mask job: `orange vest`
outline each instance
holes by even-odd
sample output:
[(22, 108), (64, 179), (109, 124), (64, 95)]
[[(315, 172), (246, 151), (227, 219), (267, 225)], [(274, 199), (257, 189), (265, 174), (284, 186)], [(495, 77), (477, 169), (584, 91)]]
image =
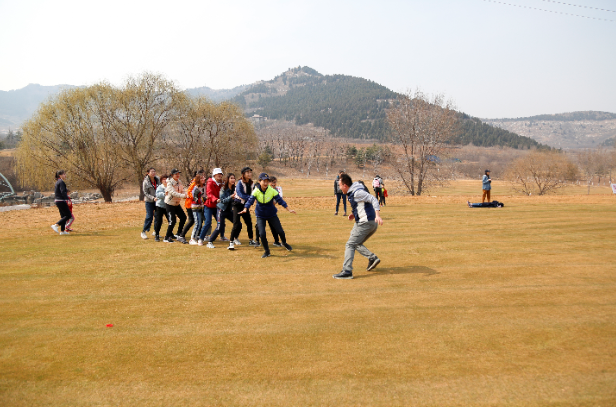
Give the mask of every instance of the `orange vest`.
[(192, 208), (193, 198), (192, 191), (194, 188), (196, 184), (197, 183), (193, 180), (190, 184), (187, 191), (187, 196), (185, 202), (185, 207), (186, 209), (190, 209)]

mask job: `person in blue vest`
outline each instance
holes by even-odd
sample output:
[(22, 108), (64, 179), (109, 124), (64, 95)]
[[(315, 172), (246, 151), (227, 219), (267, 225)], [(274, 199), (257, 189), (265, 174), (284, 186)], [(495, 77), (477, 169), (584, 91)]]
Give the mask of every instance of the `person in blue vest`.
[(257, 202), (255, 213), (257, 220), (257, 225), (262, 244), (264, 251), (262, 258), (270, 257), (270, 252), (266, 234), (266, 223), (269, 223), (270, 228), (278, 233), (283, 246), (289, 251), (293, 249), (286, 241), (286, 236), (279, 219), (277, 215), (277, 209), (274, 204), (277, 203), (286, 209), (291, 213), (296, 214), (294, 210), (289, 209), (287, 204), (280, 196), (279, 192), (273, 188), (269, 186), (269, 175), (262, 172), (259, 176), (259, 181), (245, 205), (244, 209), (240, 214), (246, 213), (255, 201)]
[(342, 271), (332, 276), (336, 279), (353, 279), (353, 263), (355, 251), (357, 251), (368, 259), (367, 271), (371, 271), (380, 263), (380, 259), (373, 253), (364, 246), (365, 242), (374, 235), (379, 225), (383, 225), (383, 221), (380, 216), (380, 205), (378, 201), (361, 182), (357, 182), (353, 183), (351, 177), (347, 174), (341, 174), (339, 180), (340, 188), (347, 197), (352, 209), (352, 213), (348, 217), (349, 220), (356, 220), (350, 235), (349, 239), (346, 244), (345, 257)]

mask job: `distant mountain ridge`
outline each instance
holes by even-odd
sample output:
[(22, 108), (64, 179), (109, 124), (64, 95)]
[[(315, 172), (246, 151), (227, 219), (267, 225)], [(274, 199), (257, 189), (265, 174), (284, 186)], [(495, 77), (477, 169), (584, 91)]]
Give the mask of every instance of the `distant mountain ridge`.
[(616, 113), (596, 111), (577, 111), (575, 112), (570, 112), (555, 114), (546, 114), (527, 117), (517, 118), (489, 119), (482, 119), (489, 121), (593, 121), (616, 120)]
[[(334, 137), (386, 140), (388, 136), (388, 127), (386, 121), (386, 110), (399, 95), (384, 86), (366, 79), (344, 75), (323, 75), (313, 68), (301, 67), (292, 68), (268, 81), (262, 81), (229, 89), (212, 89), (206, 86), (186, 89), (187, 93), (194, 96), (205, 96), (216, 102), (231, 100), (244, 108), (247, 117), (257, 113), (272, 120), (290, 120), (299, 125), (312, 124), (329, 130)], [(41, 102), (67, 88), (76, 87), (72, 85), (45, 86), (31, 84), (21, 89), (7, 92), (0, 91), (0, 131), (7, 132), (9, 128), (17, 128), (35, 112)], [(489, 125), (479, 119), (461, 113), (461, 132), (453, 142), (457, 144), (473, 144), (479, 146), (507, 146), (515, 148), (545, 148), (540, 142), (499, 125)]]
[[(269, 119), (294, 121), (298, 126), (309, 123), (329, 130), (334, 137), (386, 140), (388, 135), (388, 126), (386, 122), (386, 110), (400, 94), (370, 80), (344, 75), (323, 75), (311, 68), (300, 66), (289, 70), (269, 81), (258, 82), (234, 98), (234, 102), (243, 107), (248, 117), (256, 113)], [(485, 124), (479, 119), (460, 113), (461, 124), (460, 133), (451, 142), (455, 144), (473, 144), (479, 146), (506, 146), (514, 148), (545, 148), (548, 147), (530, 138), (520, 136), (512, 132)]]
[(616, 113), (593, 111), (579, 111), (567, 113), (534, 116), (522, 118), (508, 119), (484, 119), (486, 123), (505, 130), (529, 137), (539, 142), (557, 148), (592, 148), (602, 146), (612, 146), (616, 135)]
[(37, 109), (40, 104), (48, 98), (57, 94), (64, 89), (76, 87), (72, 85), (63, 85), (45, 86), (37, 84), (30, 84), (25, 87), (20, 89), (7, 91), (0, 91), (0, 128), (19, 127), (23, 121), (27, 120)]

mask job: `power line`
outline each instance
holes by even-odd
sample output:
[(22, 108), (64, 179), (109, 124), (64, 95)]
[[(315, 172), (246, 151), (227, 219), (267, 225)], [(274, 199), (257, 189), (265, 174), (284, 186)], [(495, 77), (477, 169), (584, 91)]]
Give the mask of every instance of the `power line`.
[(616, 11), (598, 8), (587, 6), (578, 5), (561, 2), (552, 0), (541, 0), (544, 1), (554, 3), (577, 7), (591, 9), (609, 12), (616, 12)]
[(590, 19), (602, 21), (615, 22), (615, 20), (612, 20), (592, 17), (574, 14), (555, 11), (542, 9), (534, 7), (519, 5), (507, 3), (502, 2), (493, 0), (482, 0), (488, 2), (501, 4), (516, 7), (535, 10), (547, 12), (557, 14), (572, 16)]

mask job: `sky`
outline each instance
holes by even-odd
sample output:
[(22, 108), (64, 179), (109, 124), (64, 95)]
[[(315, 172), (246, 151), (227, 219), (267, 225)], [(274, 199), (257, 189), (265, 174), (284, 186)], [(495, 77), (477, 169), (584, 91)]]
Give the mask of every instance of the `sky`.
[(480, 118), (522, 117), (542, 114), (589, 110), (616, 112), (616, 0), (508, 0), (498, 1), (478, 0), (282, 1), (272, 0), (250, 1), (149, 1), (0, 0), (0, 91), (19, 89), (31, 83), (46, 85), (90, 85), (104, 80), (119, 85), (128, 77), (147, 71), (163, 74), (182, 88), (206, 86), (217, 90), (270, 79), (292, 67), (308, 66), (324, 74), (343, 74), (367, 78), (398, 92), (419, 89), (428, 94), (439, 93), (454, 101), (459, 110)]

